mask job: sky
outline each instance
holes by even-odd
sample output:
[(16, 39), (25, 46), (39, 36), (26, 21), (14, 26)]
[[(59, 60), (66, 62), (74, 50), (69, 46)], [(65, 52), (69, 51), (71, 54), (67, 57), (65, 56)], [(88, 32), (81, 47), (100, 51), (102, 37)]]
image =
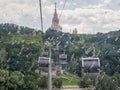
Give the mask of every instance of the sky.
[[(110, 31), (119, 30), (120, 28), (120, 0), (66, 0), (66, 4), (63, 11), (63, 7), (65, 0), (42, 0), (43, 19), (44, 27), (44, 31), (45, 31), (51, 26), (54, 10), (54, 3), (57, 2), (57, 8), (58, 16), (60, 16), (61, 14), (60, 21), (60, 25), (61, 25), (63, 29), (62, 31), (64, 32), (68, 32), (72, 33), (72, 32), (76, 27), (78, 31), (78, 33), (87, 33), (85, 34), (92, 33), (102, 32), (105, 33)], [(18, 25), (30, 27), (39, 30), (41, 29), (40, 21), (39, 4), (39, 0), (0, 0), (0, 23), (13, 23)], [(62, 15), (61, 13), (62, 11)]]

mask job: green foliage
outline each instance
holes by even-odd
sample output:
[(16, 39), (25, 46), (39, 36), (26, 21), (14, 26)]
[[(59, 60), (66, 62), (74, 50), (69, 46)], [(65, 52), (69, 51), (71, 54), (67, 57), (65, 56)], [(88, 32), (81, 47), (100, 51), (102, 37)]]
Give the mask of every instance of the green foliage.
[(8, 76), (9, 78), (9, 72), (6, 70), (4, 70), (0, 69), (0, 90), (5, 90), (7, 85), (6, 84), (9, 79)]
[(9, 73), (7, 70), (4, 70), (0, 69), (0, 82), (1, 86), (3, 84), (5, 84), (7, 77), (8, 79)]
[(48, 81), (46, 77), (44, 76), (45, 77), (41, 77), (39, 81), (39, 87), (42, 89), (46, 89), (48, 85), (47, 82), (48, 84), (47, 80)]
[(24, 74), (18, 71), (11, 72), (7, 70), (0, 69), (0, 90), (7, 90), (5, 89), (10, 90), (38, 90), (39, 86), (40, 78), (37, 74), (31, 74), (33, 73), (29, 74), (31, 73), (27, 74)]
[(39, 86), (39, 79), (40, 77), (34, 74), (28, 74), (24, 76), (24, 83), (25, 81), (24, 85), (24, 89), (27, 90), (38, 90)]
[(15, 72), (11, 72), (9, 77), (9, 81), (7, 83), (8, 88), (15, 90), (16, 89), (22, 88), (24, 84), (24, 78), (23, 80), (24, 75), (20, 72), (16, 71)]
[(112, 75), (116, 72), (120, 72), (120, 64), (119, 57), (120, 59), (120, 54), (117, 54), (116, 52), (114, 53), (110, 53), (105, 56), (104, 59), (101, 64), (103, 65), (103, 69), (107, 74)]
[(76, 65), (76, 70), (75, 70), (77, 75), (80, 77), (82, 76), (82, 64), (81, 60), (77, 62), (79, 63)]
[(112, 80), (115, 80), (120, 88), (120, 73), (116, 72), (112, 78), (114, 79)]
[(37, 68), (37, 64), (38, 58), (41, 53), (43, 45), (43, 43), (41, 35), (32, 29), (25, 27), (20, 27), (16, 25), (12, 24), (0, 24), (0, 48), (1, 46), (0, 53), (0, 90), (38, 90), (39, 86), (39, 79), (40, 77), (36, 74), (35, 73), (35, 69)]
[(53, 80), (53, 87), (57, 88), (61, 88), (62, 86), (62, 80), (59, 78), (57, 78)]
[[(70, 43), (71, 41), (71, 37), (70, 39), (71, 35), (68, 33), (64, 33), (59, 31), (53, 30), (47, 30), (45, 34), (45, 39), (48, 40), (52, 39), (51, 43), (53, 44), (51, 45), (57, 45), (58, 43), (59, 42), (60, 42), (59, 47), (60, 45), (60, 49), (64, 50), (62, 49), (66, 46), (65, 45)], [(53, 38), (54, 38), (54, 39), (53, 40)]]
[(36, 66), (35, 66), (39, 56), (42, 50), (42, 40), (40, 38), (42, 37), (38, 36), (24, 36), (18, 35), (14, 36), (14, 35), (10, 37), (9, 36), (10, 41), (6, 41), (6, 42), (4, 47), (6, 48), (7, 56), (8, 61), (7, 62), (8, 67), (9, 65), (9, 70), (16, 71), (16, 70), (18, 71), (22, 71), (20, 72), (25, 73), (33, 70), (34, 71)]
[(16, 71), (14, 72), (10, 72), (7, 70), (0, 69), (0, 90), (6, 90), (6, 89), (10, 90), (10, 89), (14, 90), (22, 88), (24, 84), (24, 80), (23, 79), (24, 75), (20, 72)]
[(69, 73), (66, 72), (62, 77), (61, 75), (62, 85), (65, 86), (67, 85), (68, 87), (69, 85), (72, 86), (77, 85), (79, 81), (80, 78), (73, 74)]
[(0, 68), (7, 68), (7, 53), (5, 49), (6, 48), (1, 48), (0, 51)]
[(70, 45), (68, 50), (69, 54), (73, 54), (74, 53), (76, 58), (78, 58), (82, 56), (84, 52), (84, 47), (83, 49), (84, 44), (79, 42), (77, 42), (75, 43)]
[(86, 88), (90, 86), (91, 85), (91, 81), (90, 78), (84, 77), (79, 81), (79, 84), (78, 82), (79, 87), (84, 88)]
[(25, 34), (29, 35), (33, 35), (35, 33), (37, 35), (41, 34), (43, 32), (37, 31), (34, 30), (34, 29), (22, 26), (15, 25), (15, 24), (6, 23), (2, 24), (4, 23), (0, 24), (0, 34), (6, 36), (4, 35), (15, 34), (19, 35), (17, 34), (25, 35)]
[[(67, 48), (66, 47), (66, 52), (68, 56), (69, 67), (69, 71), (72, 73), (77, 74), (79, 76), (81, 76), (81, 65), (79, 57), (80, 59), (83, 56), (87, 56), (89, 57), (93, 55), (93, 50), (92, 50), (87, 54), (84, 52), (87, 50), (94, 44), (95, 44), (96, 50), (96, 54), (98, 53), (101, 63), (101, 69), (109, 75), (113, 75), (116, 72), (120, 72), (120, 64), (119, 60), (120, 56), (119, 50), (120, 46), (119, 47), (120, 38), (119, 40), (120, 34), (120, 30), (118, 31), (110, 32), (105, 34), (101, 33), (98, 33), (94, 35), (88, 34), (89, 35), (84, 34), (78, 35), (72, 35), (65, 33), (60, 32), (53, 30), (49, 30), (47, 31), (46, 32), (46, 36), (45, 34), (46, 39), (51, 38), (54, 36), (54, 42), (57, 43), (57, 41), (63, 42), (58, 46), (62, 47), (62, 49), (65, 44), (64, 41), (66, 42), (70, 41), (70, 42)], [(53, 52), (53, 59), (58, 60), (56, 53)], [(59, 52), (62, 51), (61, 47)], [(69, 36), (72, 39), (68, 39)], [(60, 40), (61, 35), (62, 37)]]
[[(0, 24), (0, 48), (1, 46), (0, 53), (0, 90), (38, 90), (39, 87), (43, 89), (48, 87), (47, 86), (47, 78), (45, 77), (40, 77), (34, 72), (37, 67), (37, 64), (38, 58), (41, 53), (44, 41), (50, 39), (54, 37), (54, 39), (50, 42), (55, 45), (51, 46), (53, 47), (60, 42), (59, 47), (60, 49), (58, 53), (52, 51), (53, 56), (52, 54), (53, 59), (58, 60), (57, 56), (59, 53), (63, 53), (63, 51), (66, 45), (66, 52), (68, 56), (69, 70), (70, 72), (79, 76), (81, 76), (81, 71), (82, 67), (81, 66), (81, 62), (80, 58), (85, 55), (86, 55), (85, 52), (90, 46), (91, 48), (91, 44), (95, 43), (96, 47), (96, 51), (97, 53), (100, 49), (100, 55), (99, 55), (101, 63), (101, 69), (106, 72), (106, 74), (110, 75), (113, 77), (105, 76), (98, 79), (100, 80), (94, 81), (94, 86), (96, 82), (96, 89), (99, 90), (115, 90), (117, 87), (117, 85), (120, 86), (120, 74), (119, 76), (120, 70), (120, 49), (119, 51), (120, 45), (119, 47), (120, 41), (120, 30), (118, 31), (110, 32), (105, 34), (101, 33), (97, 33), (96, 35), (83, 35), (85, 34), (79, 35), (72, 35), (68, 33), (65, 33), (52, 30), (47, 30), (45, 36), (44, 35), (44, 34), (41, 35), (42, 32), (36, 31), (33, 29), (26, 27), (24, 27), (6, 23), (7, 24)], [(69, 78), (68, 75), (66, 79), (66, 77), (62, 77), (61, 79), (57, 79), (53, 82), (54, 86), (60, 88), (62, 84), (65, 85), (76, 85), (77, 81), (79, 80), (72, 77)], [(88, 87), (91, 83), (90, 79), (84, 78), (83, 77), (79, 83), (80, 88), (81, 87)], [(87, 56), (92, 56), (92, 52), (93, 51), (89, 52)]]
[(98, 81), (96, 85), (96, 90), (117, 90), (118, 86), (117, 87), (117, 82), (113, 79), (110, 77), (106, 75), (101, 76), (98, 80)]
[(81, 42), (85, 42), (94, 37), (96, 35), (92, 34), (82, 34), (78, 35), (79, 39)]

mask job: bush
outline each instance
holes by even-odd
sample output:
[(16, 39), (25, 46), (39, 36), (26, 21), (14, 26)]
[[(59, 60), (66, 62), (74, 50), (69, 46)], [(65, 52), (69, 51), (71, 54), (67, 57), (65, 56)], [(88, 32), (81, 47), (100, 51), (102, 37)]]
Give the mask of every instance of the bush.
[(62, 80), (60, 78), (56, 78), (58, 79), (53, 80), (53, 87), (57, 88), (61, 88), (62, 86)]
[(91, 82), (91, 80), (89, 78), (83, 77), (78, 84), (80, 86), (78, 87), (85, 88), (86, 88), (90, 86)]
[(48, 84), (47, 79), (44, 75), (44, 77), (41, 77), (39, 84), (39, 87), (42, 89), (46, 89), (47, 87), (47, 82)]
[(117, 82), (119, 87), (120, 87), (120, 72), (119, 74), (118, 72), (114, 74), (113, 79)]
[(96, 90), (117, 90), (118, 86), (117, 87), (117, 82), (113, 79), (110, 77), (106, 75), (101, 76), (98, 80), (98, 81), (96, 85)]

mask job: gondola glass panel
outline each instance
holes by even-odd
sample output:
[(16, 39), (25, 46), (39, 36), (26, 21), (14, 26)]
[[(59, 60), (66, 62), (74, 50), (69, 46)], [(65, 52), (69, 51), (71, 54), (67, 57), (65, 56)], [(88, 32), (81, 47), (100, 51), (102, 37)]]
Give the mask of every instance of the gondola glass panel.
[(99, 58), (82, 58), (82, 71), (83, 75), (87, 75), (85, 76), (89, 75), (87, 76), (91, 75), (89, 76), (95, 76), (100, 74), (100, 63)]

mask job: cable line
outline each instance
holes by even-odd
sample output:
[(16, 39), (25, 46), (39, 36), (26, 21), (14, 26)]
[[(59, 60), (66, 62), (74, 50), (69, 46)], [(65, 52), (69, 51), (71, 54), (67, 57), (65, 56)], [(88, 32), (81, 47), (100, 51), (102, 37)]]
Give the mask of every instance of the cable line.
[(43, 33), (43, 22), (42, 9), (42, 5), (41, 0), (39, 0), (40, 12), (41, 24), (41, 29)]
[(65, 0), (64, 3), (62, 10), (60, 14), (59, 19), (61, 18), (63, 11), (68, 0)]

